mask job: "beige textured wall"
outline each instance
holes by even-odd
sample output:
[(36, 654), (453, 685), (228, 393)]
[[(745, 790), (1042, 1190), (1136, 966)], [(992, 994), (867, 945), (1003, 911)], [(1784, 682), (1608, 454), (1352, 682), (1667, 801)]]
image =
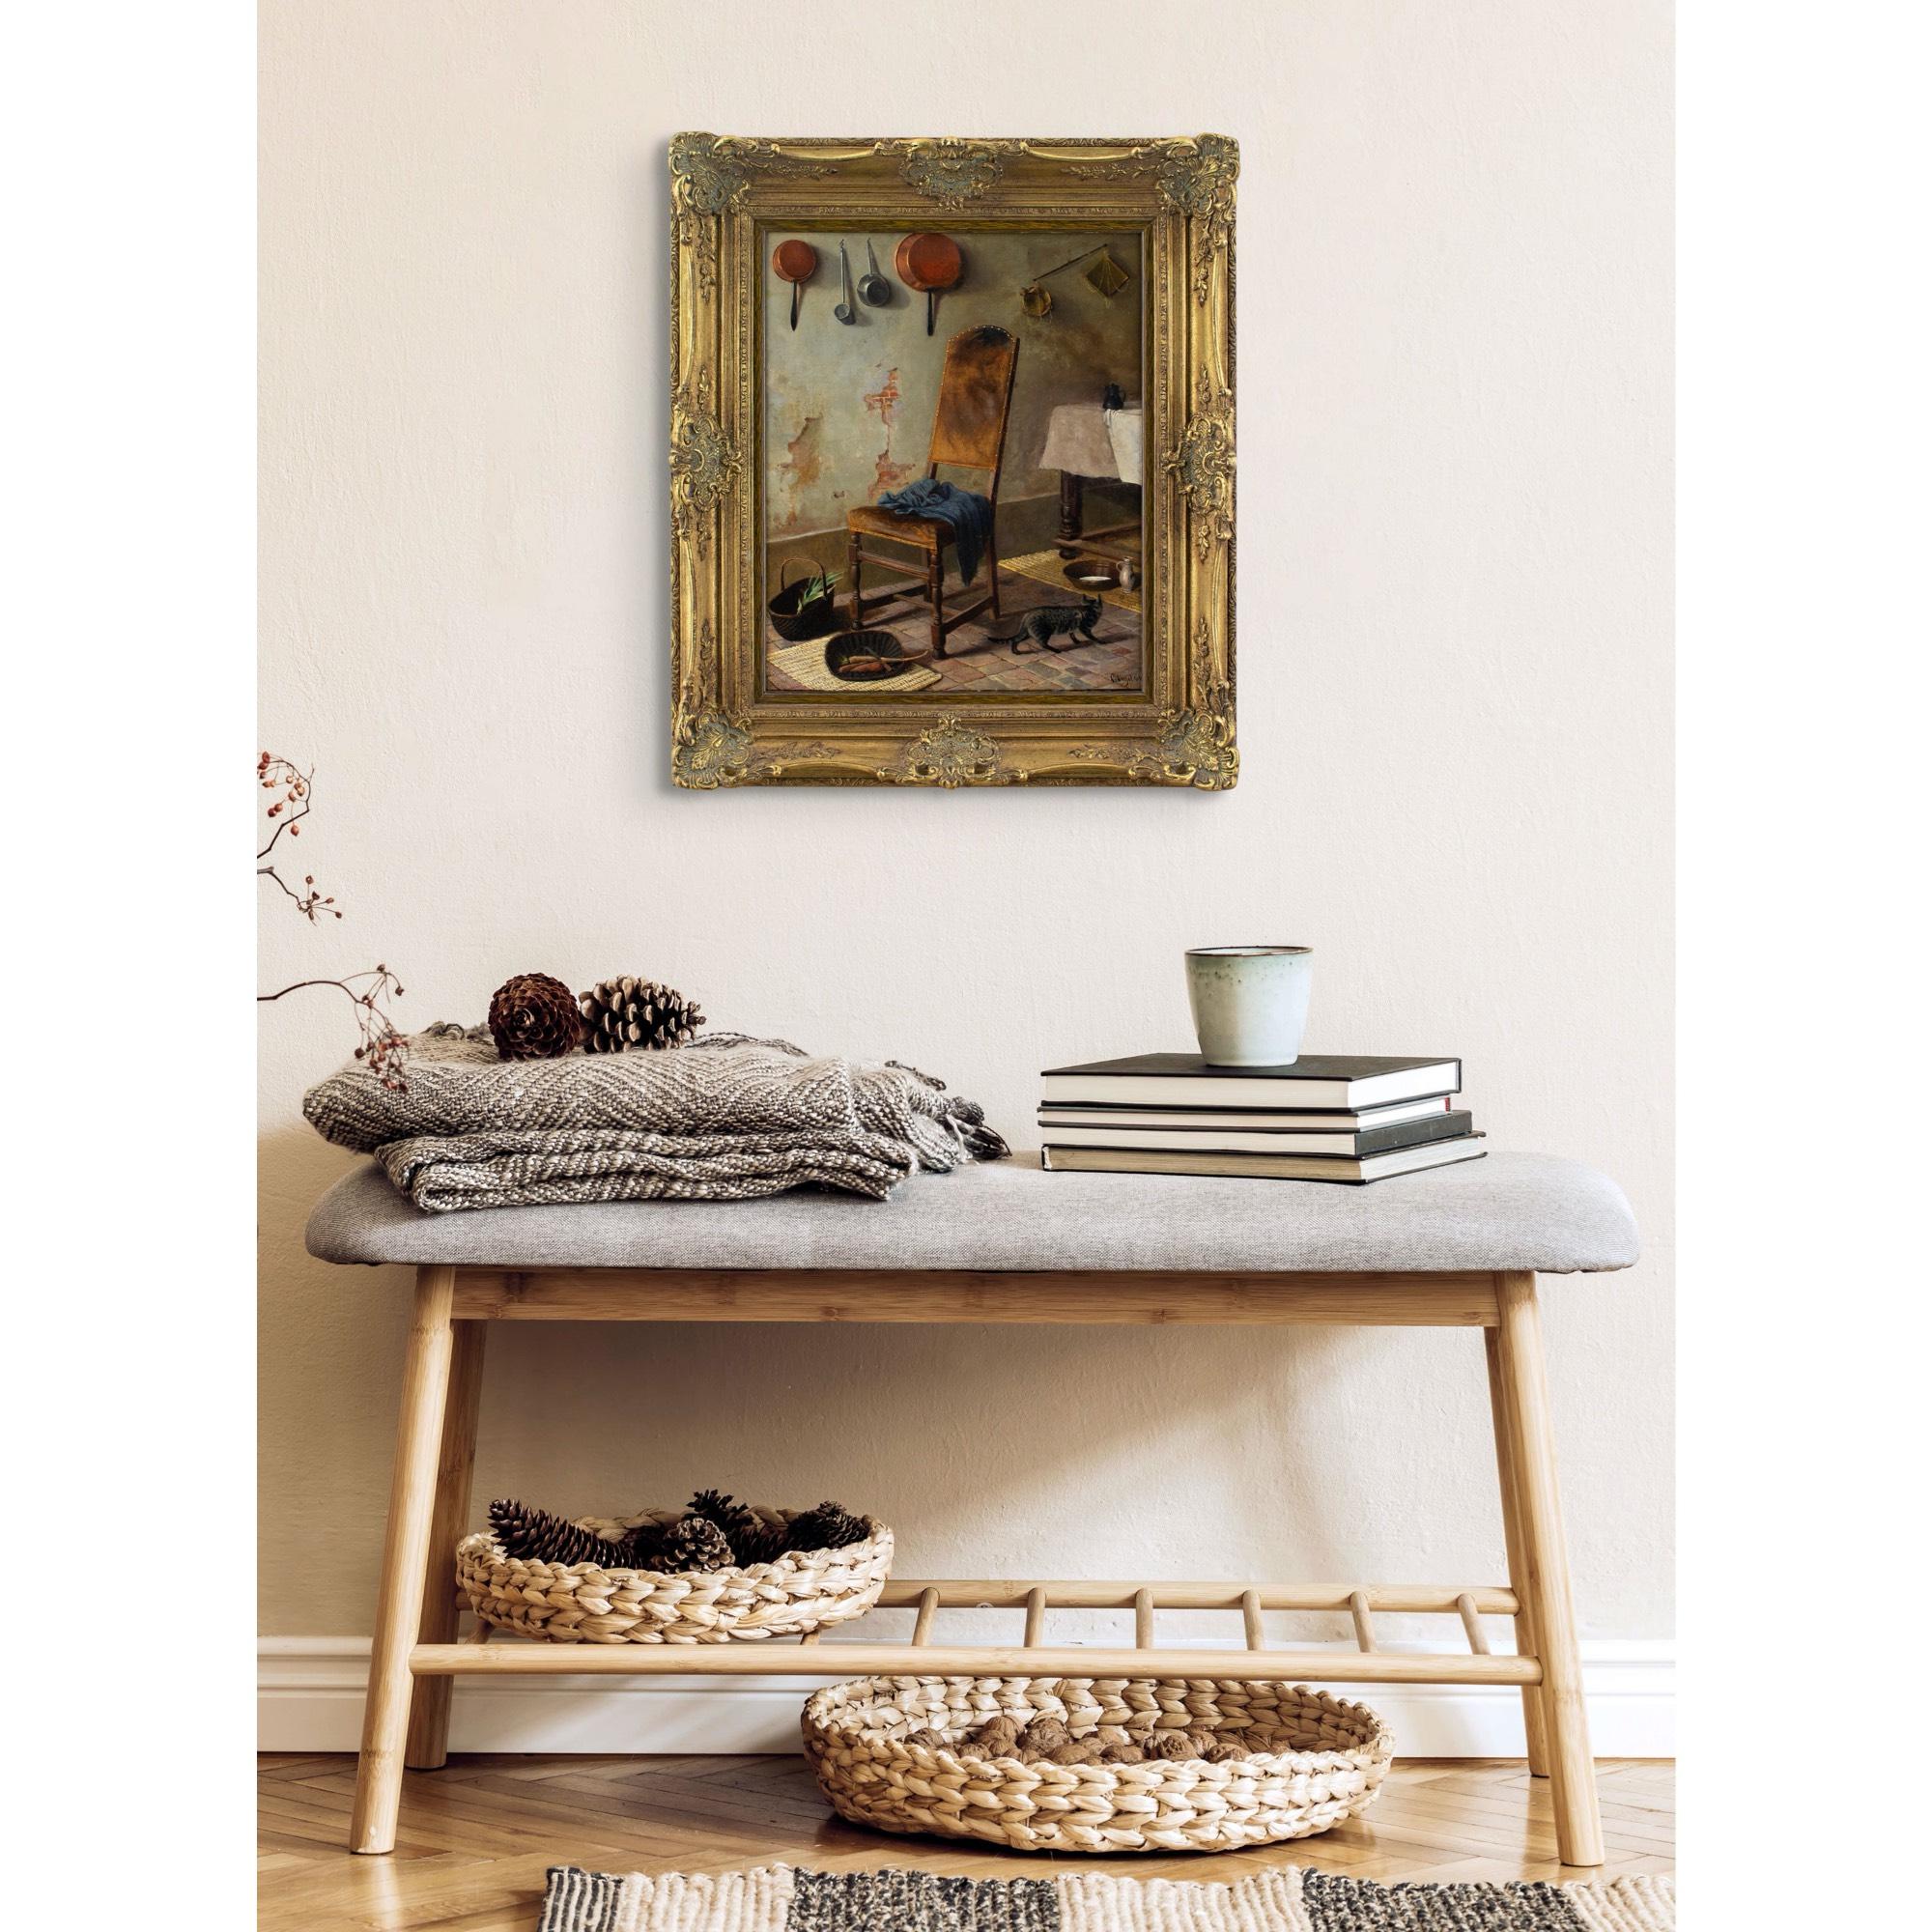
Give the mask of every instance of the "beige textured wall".
[[(1669, 26), (1662, 4), (1127, 4), (1076, 17), (1019, 3), (883, 25), (877, 8), (280, 0), (263, 16), (263, 742), (319, 764), (320, 797), (301, 852), (350, 916), (318, 931), (264, 903), (264, 983), (386, 959), (405, 977), (408, 1018), (474, 1017), (508, 972), (645, 969), (694, 991), (719, 1021), (939, 1069), (1023, 1138), (1042, 1064), (1187, 1040), (1179, 949), (1258, 935), (1319, 948), (1314, 1048), (1463, 1053), (1472, 1105), (1499, 1143), (1581, 1155), (1621, 1179), (1646, 1226), (1640, 1268), (1549, 1291), (1554, 1390), (1585, 1631), (1633, 1638), (1670, 1632)], [(680, 128), (747, 132), (1233, 132), (1240, 142), (1240, 786), (1233, 793), (674, 793), (667, 777), (665, 141)], [(1500, 1570), (1478, 1349), (1471, 1335), (639, 1329), (502, 1332), (489, 1365), (479, 1486), (588, 1508), (681, 1494), (700, 1481), (781, 1498), (840, 1494), (895, 1520), (908, 1571), (1446, 1577)], [(348, 1163), (300, 1123), (299, 1091), (346, 1051), (344, 1016), (319, 995), (267, 1011), (261, 1056), (263, 1629), (346, 1634), (369, 1628), (408, 1286), (400, 1272), (327, 1270), (300, 1254), (306, 1206)]]

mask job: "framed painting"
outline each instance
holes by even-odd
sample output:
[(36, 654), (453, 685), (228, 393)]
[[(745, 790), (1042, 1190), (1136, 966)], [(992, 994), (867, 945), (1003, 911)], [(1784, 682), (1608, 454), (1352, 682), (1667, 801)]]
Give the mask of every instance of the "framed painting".
[(774, 783), (976, 785), (1134, 782), (1226, 790), (1237, 778), (1234, 701), (1234, 219), (1237, 148), (1228, 136), (1106, 141), (991, 139), (770, 140), (685, 133), (671, 143), (671, 495), (674, 781), (695, 788)]

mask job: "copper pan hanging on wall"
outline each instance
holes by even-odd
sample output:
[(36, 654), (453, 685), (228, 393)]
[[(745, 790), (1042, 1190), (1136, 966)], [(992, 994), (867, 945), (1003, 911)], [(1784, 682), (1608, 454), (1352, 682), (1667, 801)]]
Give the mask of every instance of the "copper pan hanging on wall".
[(773, 271), (781, 279), (792, 285), (790, 327), (793, 331), (797, 329), (803, 285), (815, 277), (819, 258), (814, 247), (804, 240), (792, 239), (779, 242), (772, 257)]
[(895, 259), (899, 277), (911, 291), (927, 295), (926, 334), (933, 334), (937, 294), (955, 288), (963, 276), (963, 256), (957, 242), (948, 236), (934, 232), (920, 232), (903, 237), (895, 251)]

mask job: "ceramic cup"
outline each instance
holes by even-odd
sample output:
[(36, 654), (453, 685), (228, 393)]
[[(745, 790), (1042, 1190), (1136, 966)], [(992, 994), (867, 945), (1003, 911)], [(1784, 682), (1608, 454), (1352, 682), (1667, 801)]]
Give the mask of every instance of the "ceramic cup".
[(1193, 948), (1185, 953), (1189, 999), (1201, 1053), (1209, 1064), (1237, 1066), (1286, 1065), (1298, 1058), (1312, 985), (1312, 949), (1279, 944)]

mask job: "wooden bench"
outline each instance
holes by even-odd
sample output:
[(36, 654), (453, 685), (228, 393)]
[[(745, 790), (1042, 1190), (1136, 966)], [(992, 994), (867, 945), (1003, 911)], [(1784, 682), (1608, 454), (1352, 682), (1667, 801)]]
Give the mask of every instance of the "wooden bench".
[[(1635, 1222), (1614, 1183), (1576, 1162), (1497, 1152), (1483, 1160), (1365, 1187), (1189, 1178), (1041, 1174), (1029, 1156), (911, 1181), (880, 1205), (809, 1192), (751, 1203), (644, 1203), (421, 1214), (370, 1164), (338, 1181), (310, 1216), (308, 1249), (331, 1263), (412, 1264), (416, 1280), (352, 1833), (355, 1852), (392, 1850), (404, 1771), (444, 1763), (453, 1679), (486, 1673), (759, 1675), (1031, 1674), (1519, 1685), (1532, 1774), (1550, 1776), (1560, 1859), (1574, 1866), (1601, 1864), (1603, 1854), (1542, 1353), (1536, 1275), (1624, 1268), (1637, 1256)], [(554, 1645), (458, 1637), (451, 1557), (468, 1522), (486, 1324), (545, 1321), (1347, 1324), (1477, 1328), (1483, 1333), (1509, 1575), (1496, 1584), (1162, 1582), (893, 1578), (880, 1601), (915, 1613), (905, 1642)], [(1266, 1609), (1348, 1611), (1355, 1625), (1356, 1652), (1268, 1647), (1261, 1620)], [(1421, 1611), (1459, 1618), (1468, 1653), (1420, 1655), (1378, 1647), (1375, 1615)], [(1131, 1607), (1136, 1638), (1130, 1649), (1049, 1643), (1045, 1612), (1056, 1607)], [(1225, 1650), (1160, 1648), (1153, 1614), (1166, 1606), (1238, 1612), (1243, 1638)], [(1021, 1642), (999, 1648), (940, 1642), (933, 1630), (943, 1609), (992, 1605), (1023, 1613)], [(1513, 1618), (1516, 1654), (1492, 1654), (1480, 1618)]]

